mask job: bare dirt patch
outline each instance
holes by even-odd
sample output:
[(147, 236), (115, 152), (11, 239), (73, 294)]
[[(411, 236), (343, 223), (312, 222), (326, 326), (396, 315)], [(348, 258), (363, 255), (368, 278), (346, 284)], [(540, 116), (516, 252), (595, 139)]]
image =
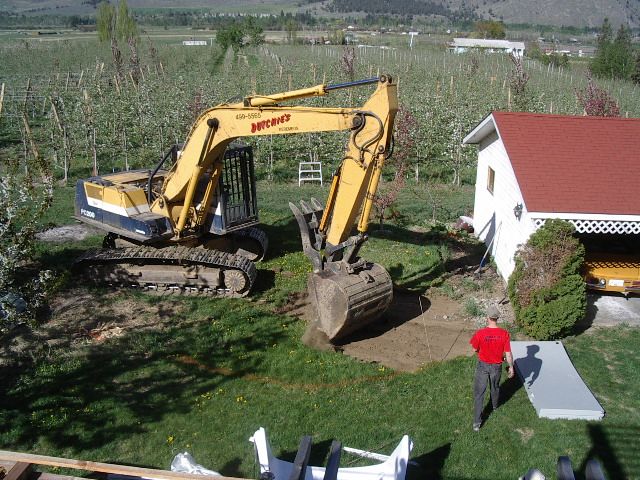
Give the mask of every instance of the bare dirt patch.
[[(513, 314), (506, 301), (503, 281), (492, 269), (486, 269), (479, 275), (459, 262), (452, 262), (452, 271), (445, 275), (444, 284), (439, 288), (432, 288), (423, 294), (395, 291), (392, 305), (381, 319), (342, 341), (337, 347), (345, 354), (362, 361), (375, 363), (401, 371), (415, 371), (428, 364), (473, 354), (468, 343), (475, 330), (485, 322), (483, 312), (489, 304), (502, 304), (503, 321), (512, 322)], [(168, 302), (148, 302), (116, 292), (107, 293), (97, 299), (94, 293), (80, 287), (56, 297), (52, 302), (50, 320), (44, 325), (32, 331), (26, 328), (16, 329), (4, 337), (0, 347), (0, 365), (12, 358), (23, 355), (36, 346), (40, 348), (71, 348), (80, 343), (99, 342), (139, 329), (161, 329), (170, 323), (188, 321), (179, 310), (179, 305)], [(295, 316), (311, 323), (314, 314), (305, 293), (295, 293), (276, 313)], [(83, 225), (71, 225), (49, 230), (41, 234), (43, 240), (54, 241), (79, 240), (96, 232)]]
[(18, 359), (36, 354), (38, 349), (46, 351), (52, 349), (70, 352), (75, 351), (77, 347), (83, 344), (96, 343), (134, 331), (163, 329), (170, 324), (185, 321), (178, 306), (162, 302), (152, 304), (114, 291), (99, 296), (80, 287), (52, 298), (50, 317), (49, 321), (37, 328), (18, 327), (4, 335), (0, 344), (0, 365), (12, 363)]
[[(499, 305), (505, 322), (512, 322), (513, 314), (509, 305), (505, 303), (504, 285), (500, 277), (489, 269), (479, 276), (461, 271), (449, 275), (446, 281), (452, 297), (434, 288), (422, 295), (406, 292), (396, 292), (391, 306), (381, 319), (353, 335), (342, 340), (337, 346), (345, 354), (363, 361), (377, 363), (396, 370), (413, 372), (430, 363), (442, 361), (461, 356), (473, 355), (468, 343), (475, 330), (486, 322), (482, 313), (489, 304)], [(310, 322), (313, 318), (313, 312), (305, 294), (292, 297), (282, 312)], [(474, 302), (477, 315), (468, 313), (467, 302)], [(465, 290), (478, 288), (470, 292)]]
[(530, 428), (518, 428), (514, 430), (520, 434), (521, 440), (523, 444), (527, 444), (531, 439), (534, 435), (534, 431)]
[(90, 236), (96, 235), (102, 233), (98, 230), (90, 227), (84, 224), (73, 224), (52, 228), (37, 234), (36, 237), (42, 241), (54, 243), (65, 243), (71, 241), (80, 241), (85, 239)]
[(414, 371), (428, 363), (445, 360), (459, 356), (472, 354), (468, 344), (475, 328), (475, 322), (459, 313), (461, 303), (436, 293), (428, 296), (402, 293), (395, 295), (393, 303), (382, 319), (370, 328), (350, 338), (343, 348), (345, 354), (364, 361), (374, 362), (402, 371)]

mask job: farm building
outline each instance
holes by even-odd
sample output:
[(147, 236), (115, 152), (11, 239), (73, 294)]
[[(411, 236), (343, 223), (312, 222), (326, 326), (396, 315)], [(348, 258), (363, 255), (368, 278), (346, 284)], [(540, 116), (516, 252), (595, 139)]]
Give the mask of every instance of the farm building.
[(182, 42), (182, 45), (187, 46), (207, 46), (208, 44), (207, 40), (186, 40)]
[(503, 278), (507, 280), (515, 267), (514, 256), (518, 247), (526, 242), (530, 235), (548, 219), (557, 218), (570, 221), (582, 238), (600, 237), (607, 239), (607, 246), (614, 238), (637, 244), (640, 235), (640, 119), (632, 119), (505, 112), (492, 112), (464, 138), (463, 144), (475, 144), (479, 145), (475, 194), (473, 226), (476, 235), (487, 244)]
[(462, 38), (454, 38), (452, 42), (449, 43), (449, 48), (455, 53), (463, 53), (472, 50), (477, 50), (489, 53), (512, 53), (516, 56), (520, 57), (524, 56), (525, 46), (524, 42), (516, 42), (505, 40), (482, 39)]

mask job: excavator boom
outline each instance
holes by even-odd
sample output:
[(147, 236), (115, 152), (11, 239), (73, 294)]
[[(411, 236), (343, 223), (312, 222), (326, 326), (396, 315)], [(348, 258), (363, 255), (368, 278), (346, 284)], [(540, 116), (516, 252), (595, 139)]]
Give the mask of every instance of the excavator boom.
[[(377, 78), (335, 85), (324, 85), (278, 94), (246, 97), (242, 103), (217, 106), (203, 113), (190, 133), (180, 160), (165, 182), (164, 194), (152, 205), (151, 210), (174, 219), (176, 232), (180, 234), (187, 225), (197, 223), (195, 212), (199, 209), (209, 209), (208, 198), (198, 201), (194, 196), (203, 171), (211, 169), (210, 183), (216, 184), (220, 168), (220, 160), (229, 142), (235, 138), (265, 135), (283, 135), (325, 131), (350, 131), (350, 138), (340, 166), (335, 174), (325, 206), (316, 200), (290, 205), (299, 225), (303, 247), (313, 266), (308, 282), (309, 296), (315, 308), (318, 328), (333, 340), (359, 329), (377, 318), (386, 310), (392, 299), (392, 282), (384, 267), (359, 258), (358, 253), (366, 238), (370, 213), (377, 190), (384, 162), (391, 152), (393, 126), (398, 106), (396, 85), (388, 75)], [(362, 107), (334, 108), (283, 106), (278, 103), (330, 94), (331, 90), (376, 84), (375, 90)], [(351, 234), (357, 219), (357, 234)]]

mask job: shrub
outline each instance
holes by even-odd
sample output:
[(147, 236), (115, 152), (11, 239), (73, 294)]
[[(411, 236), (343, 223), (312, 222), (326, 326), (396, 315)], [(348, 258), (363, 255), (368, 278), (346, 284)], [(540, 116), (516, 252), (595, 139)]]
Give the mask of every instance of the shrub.
[(471, 317), (481, 317), (485, 315), (485, 312), (477, 302), (474, 298), (468, 298), (464, 304), (464, 310), (467, 315)]
[(586, 310), (586, 292), (580, 270), (584, 257), (584, 246), (573, 236), (574, 228), (570, 223), (560, 220), (548, 220), (545, 225), (533, 234), (525, 245), (516, 253), (516, 267), (509, 280), (508, 293), (516, 315), (516, 323), (529, 335), (538, 340), (547, 340), (560, 338), (569, 334), (576, 323), (584, 317)]

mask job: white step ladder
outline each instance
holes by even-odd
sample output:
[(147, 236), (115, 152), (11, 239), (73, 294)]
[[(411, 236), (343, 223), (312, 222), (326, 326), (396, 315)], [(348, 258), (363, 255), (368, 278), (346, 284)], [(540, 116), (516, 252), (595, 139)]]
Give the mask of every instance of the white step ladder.
[(319, 182), (321, 186), (323, 185), (322, 170), (322, 162), (318, 161), (308, 161), (304, 162), (299, 162), (299, 186), (304, 182)]

